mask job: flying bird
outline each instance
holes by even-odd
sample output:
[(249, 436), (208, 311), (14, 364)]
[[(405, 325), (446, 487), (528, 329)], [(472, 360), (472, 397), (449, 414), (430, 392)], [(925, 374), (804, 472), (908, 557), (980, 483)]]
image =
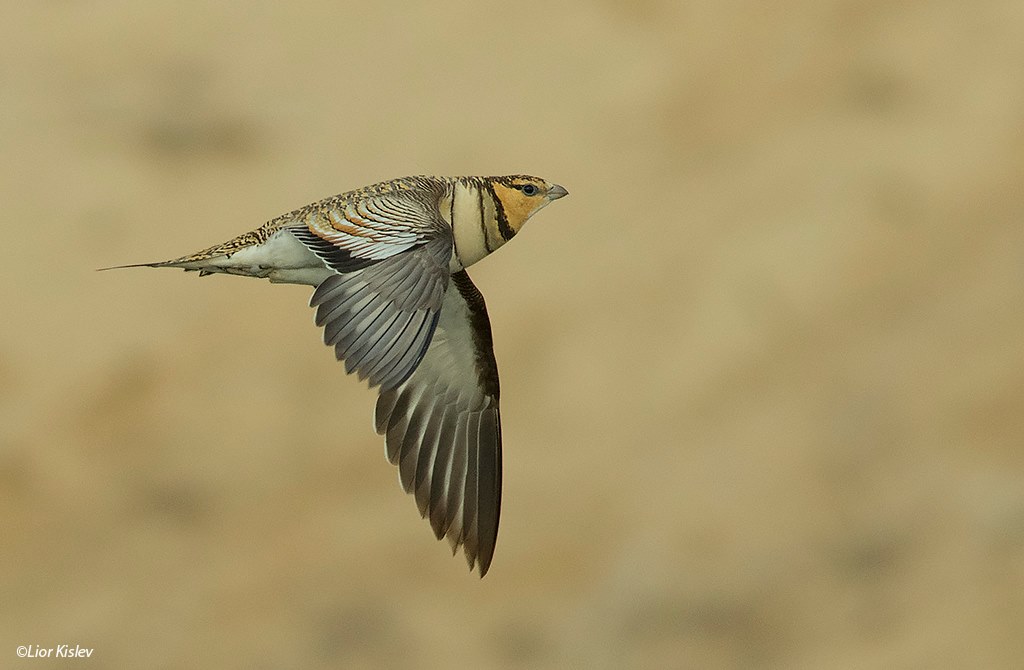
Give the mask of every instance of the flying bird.
[(174, 260), (117, 267), (168, 267), (208, 274), (223, 273), (316, 287), (310, 301), (325, 342), (351, 372), (378, 390), (374, 421), (376, 432), (384, 436), (388, 461), (397, 466), (402, 489), (413, 495), (421, 515), (428, 519), (437, 538), (447, 537), (454, 553), (462, 546), (469, 567), (484, 576), (491, 565), (498, 530), (502, 480), (502, 451), (498, 376), (486, 303), (465, 269), (508, 242), (536, 212), (568, 193), (564, 187), (530, 175), (487, 177), (407, 177), (380, 183), (321, 200), (269, 221), (257, 229), (210, 248)]

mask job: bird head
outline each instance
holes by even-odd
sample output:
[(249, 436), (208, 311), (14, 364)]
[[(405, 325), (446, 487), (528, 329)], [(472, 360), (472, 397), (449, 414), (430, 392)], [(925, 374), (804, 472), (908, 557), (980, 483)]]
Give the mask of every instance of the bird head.
[(551, 202), (568, 194), (567, 190), (561, 186), (547, 181), (541, 178), (525, 175), (510, 175), (489, 178), (495, 194), (501, 204), (509, 227), (517, 233), (529, 218)]

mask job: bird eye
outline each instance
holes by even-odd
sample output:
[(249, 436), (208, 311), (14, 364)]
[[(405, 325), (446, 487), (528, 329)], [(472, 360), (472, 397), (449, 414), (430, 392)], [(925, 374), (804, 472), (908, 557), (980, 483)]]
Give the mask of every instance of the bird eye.
[(532, 196), (537, 195), (538, 189), (535, 185), (531, 184), (524, 184), (521, 188), (522, 192), (527, 196)]

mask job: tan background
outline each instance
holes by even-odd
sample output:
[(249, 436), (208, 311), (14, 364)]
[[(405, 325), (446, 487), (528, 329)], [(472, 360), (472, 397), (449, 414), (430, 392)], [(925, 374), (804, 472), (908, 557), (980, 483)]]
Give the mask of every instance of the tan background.
[[(0, 367), (0, 667), (70, 667), (70, 662), (17, 660), (16, 644), (95, 647), (89, 667), (357, 667), (1020, 668), (1024, 660), (1024, 11), (1022, 2), (724, 2), (468, 3), (432, 3), (9, 2), (0, 31), (0, 198), (5, 242)], [(320, 345), (304, 287), (155, 270), (92, 271), (101, 266), (168, 258), (216, 243), (317, 198), (403, 174), (494, 174), (523, 171), (562, 183), (572, 194), (539, 215), (509, 247), (471, 270), (489, 302), (503, 382), (506, 505), (493, 571), (481, 582), (436, 542), (401, 489), (370, 421), (374, 398)]]

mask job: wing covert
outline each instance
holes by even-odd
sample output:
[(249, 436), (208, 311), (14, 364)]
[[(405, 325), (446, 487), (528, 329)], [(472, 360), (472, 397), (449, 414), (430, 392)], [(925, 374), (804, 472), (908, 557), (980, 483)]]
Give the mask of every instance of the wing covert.
[(405, 191), (367, 194), (356, 192), (341, 199), (325, 201), (302, 218), (303, 226), (294, 226), (291, 231), (329, 266), (339, 272), (349, 272), (409, 250), (439, 236), (450, 235), (450, 228), (441, 217), (437, 207), (440, 193)]

